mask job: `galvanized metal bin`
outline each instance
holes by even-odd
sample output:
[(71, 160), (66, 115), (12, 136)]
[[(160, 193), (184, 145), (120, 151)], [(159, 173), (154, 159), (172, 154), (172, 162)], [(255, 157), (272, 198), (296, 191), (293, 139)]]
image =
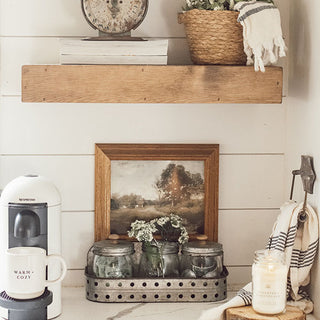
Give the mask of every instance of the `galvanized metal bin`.
[(98, 302), (175, 302), (212, 302), (224, 300), (227, 296), (227, 280), (228, 272), (225, 266), (222, 273), (218, 278), (197, 279), (177, 278), (173, 279), (167, 278), (142, 278), (120, 279), (110, 279), (98, 278), (88, 274), (86, 269), (85, 275), (86, 277), (86, 298), (91, 301)]

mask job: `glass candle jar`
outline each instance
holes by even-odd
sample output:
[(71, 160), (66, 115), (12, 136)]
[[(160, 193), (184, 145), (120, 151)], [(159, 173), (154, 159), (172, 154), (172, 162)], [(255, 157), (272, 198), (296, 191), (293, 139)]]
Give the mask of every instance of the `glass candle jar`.
[(133, 277), (133, 267), (132, 256), (134, 252), (134, 248), (133, 243), (128, 241), (122, 240), (104, 240), (95, 243), (90, 249), (87, 256), (87, 270), (89, 275), (93, 275), (99, 278), (129, 278)]
[(223, 271), (223, 248), (221, 244), (215, 242), (209, 241), (196, 241), (192, 242), (188, 242), (182, 246), (182, 251), (180, 269), (182, 277), (189, 278), (215, 278), (220, 276)]
[(178, 243), (174, 242), (159, 242), (159, 246), (149, 245), (143, 244), (142, 249), (142, 253), (140, 262), (139, 273), (140, 277), (156, 278), (159, 277), (179, 277), (179, 260), (178, 255), (179, 247)]
[(260, 250), (255, 252), (254, 262), (252, 266), (252, 283), (253, 287), (252, 306), (256, 312), (264, 314), (278, 314), (285, 311), (286, 303), (287, 274), (288, 270), (285, 261), (285, 257), (283, 253), (275, 250)]

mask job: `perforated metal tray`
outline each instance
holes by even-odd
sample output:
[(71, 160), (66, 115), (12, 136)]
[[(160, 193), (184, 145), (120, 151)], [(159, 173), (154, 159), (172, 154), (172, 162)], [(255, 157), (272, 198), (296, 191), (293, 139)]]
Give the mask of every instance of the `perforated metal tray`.
[(163, 278), (151, 278), (113, 279), (108, 279), (96, 278), (86, 273), (86, 298), (91, 301), (100, 302), (189, 302), (211, 302), (224, 300), (227, 296), (227, 278), (228, 272), (225, 268), (222, 275), (218, 278), (202, 279), (191, 279), (181, 278), (177, 279)]

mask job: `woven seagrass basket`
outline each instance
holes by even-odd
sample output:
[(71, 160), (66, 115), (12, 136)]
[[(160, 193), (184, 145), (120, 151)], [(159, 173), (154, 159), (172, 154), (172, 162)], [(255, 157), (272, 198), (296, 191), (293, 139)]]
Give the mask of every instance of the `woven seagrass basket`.
[(218, 11), (194, 9), (189, 11), (183, 12), (178, 14), (178, 22), (184, 24), (187, 39), (192, 60), (194, 64), (209, 64), (232, 65), (246, 65), (246, 56), (243, 47), (243, 41), (242, 28), (241, 24), (237, 22), (238, 12), (225, 10)]

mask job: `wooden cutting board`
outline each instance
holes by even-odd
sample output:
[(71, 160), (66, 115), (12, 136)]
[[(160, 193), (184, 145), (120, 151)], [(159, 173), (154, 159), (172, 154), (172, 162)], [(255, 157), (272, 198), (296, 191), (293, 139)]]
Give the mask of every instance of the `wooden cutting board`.
[(244, 306), (246, 307), (242, 307), (230, 308), (226, 310), (226, 320), (305, 320), (306, 318), (305, 314), (299, 309), (295, 307), (291, 306), (287, 306), (286, 308), (286, 312), (281, 314), (273, 315), (269, 315), (271, 316), (256, 313), (251, 306)]

